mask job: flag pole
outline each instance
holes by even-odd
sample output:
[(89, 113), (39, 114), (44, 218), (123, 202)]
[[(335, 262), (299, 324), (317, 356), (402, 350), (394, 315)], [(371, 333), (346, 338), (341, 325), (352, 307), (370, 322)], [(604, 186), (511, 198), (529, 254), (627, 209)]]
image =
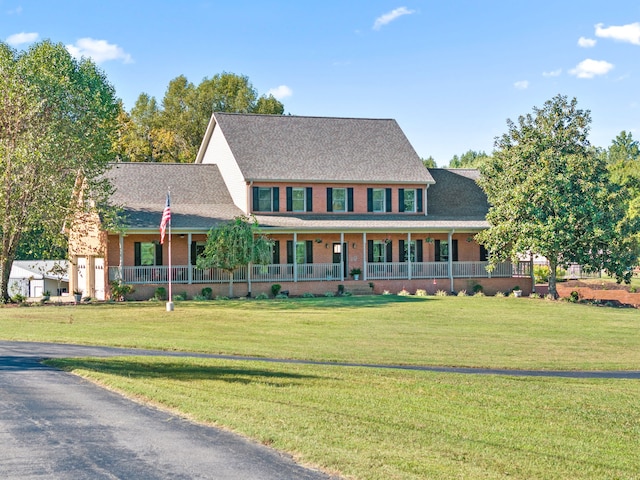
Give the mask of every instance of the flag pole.
[(168, 289), (168, 301), (166, 307), (166, 311), (174, 311), (174, 305), (172, 299), (172, 245), (171, 222), (170, 218), (168, 228)]
[(172, 299), (172, 261), (171, 232), (171, 210), (170, 189), (168, 189), (166, 200), (166, 204), (162, 214), (161, 224), (160, 225), (161, 245), (164, 243), (165, 231), (168, 226), (168, 297), (168, 301), (166, 304), (166, 311), (174, 311), (174, 305)]

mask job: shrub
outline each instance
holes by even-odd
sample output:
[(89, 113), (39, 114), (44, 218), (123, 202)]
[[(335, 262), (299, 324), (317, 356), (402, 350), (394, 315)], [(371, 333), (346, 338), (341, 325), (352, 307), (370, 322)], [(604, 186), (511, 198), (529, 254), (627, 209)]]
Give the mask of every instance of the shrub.
[(21, 304), (25, 302), (26, 298), (27, 297), (23, 295), (18, 293), (19, 294), (15, 294), (12, 298), (13, 301), (19, 304)]
[(281, 285), (279, 284), (272, 284), (271, 287), (272, 296), (277, 297), (281, 289)]
[(467, 296), (467, 294), (466, 290), (462, 290), (457, 293), (458, 298), (459, 297), (463, 297)]
[(283, 293), (280, 293), (275, 296), (276, 299), (288, 299), (289, 297), (288, 295)]
[(305, 298), (313, 298), (316, 296), (312, 293), (310, 292), (307, 292), (303, 293), (302, 297)]
[(215, 298), (215, 300), (221, 300), (219, 301), (229, 300), (229, 297), (227, 296), (221, 295), (217, 295)]
[(485, 295), (483, 291), (481, 290), (477, 292), (472, 296), (477, 297), (484, 297)]
[(194, 295), (193, 298), (194, 301), (207, 301), (211, 299), (203, 295)]
[(545, 296), (545, 300), (551, 301), (555, 301), (557, 299), (553, 296), (555, 295), (550, 294), (546, 294)]
[(390, 291), (388, 290), (383, 290), (382, 295), (390, 295)]
[(263, 292), (259, 294), (254, 298), (257, 300), (265, 300), (269, 298), (269, 296), (265, 293)]
[(352, 292), (348, 291), (345, 291), (343, 294), (343, 296), (347, 297), (351, 297), (353, 295)]
[(541, 295), (535, 292), (532, 292), (529, 296), (529, 298), (536, 299), (540, 299), (541, 297)]
[(410, 292), (403, 288), (397, 295), (402, 296), (409, 296), (410, 294)]
[(423, 289), (417, 289), (415, 293), (416, 296), (419, 296), (424, 297), (428, 295), (427, 291)]
[(168, 297), (166, 288), (162, 287), (159, 287), (155, 289), (154, 298), (158, 300), (167, 300)]
[(324, 293), (324, 297), (335, 297), (335, 293), (332, 291), (327, 291)]
[(442, 290), (437, 290), (435, 294), (436, 296), (443, 297), (448, 296), (448, 293), (446, 291)]
[(574, 290), (574, 291), (571, 292), (568, 298), (568, 301), (572, 303), (576, 303), (580, 300), (580, 296), (579, 292)]
[(345, 290), (345, 289), (344, 285), (340, 284), (338, 286), (338, 294), (339, 296), (344, 294)]
[(214, 297), (213, 296), (212, 288), (208, 287), (204, 287), (201, 291), (201, 296), (204, 297), (205, 300), (210, 300)]
[(629, 290), (630, 293), (636, 293), (637, 291), (637, 287), (633, 286), (631, 286)]
[(475, 284), (473, 287), (473, 292), (474, 294), (478, 294), (479, 292), (483, 292), (483, 286), (479, 284)]
[(500, 298), (504, 298), (505, 296), (504, 292), (500, 291), (497, 291), (494, 296)]
[(134, 292), (133, 286), (124, 283), (120, 280), (114, 281), (110, 283), (112, 298), (117, 301), (125, 301), (125, 296)]

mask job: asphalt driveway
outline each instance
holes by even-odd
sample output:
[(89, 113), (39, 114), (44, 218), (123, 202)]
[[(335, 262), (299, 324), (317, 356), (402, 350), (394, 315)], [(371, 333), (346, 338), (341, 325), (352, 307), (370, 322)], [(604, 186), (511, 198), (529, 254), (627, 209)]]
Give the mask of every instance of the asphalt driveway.
[(127, 350), (26, 343), (0, 342), (0, 479), (140, 479), (328, 479), (325, 474), (298, 466), (293, 460), (270, 449), (225, 431), (195, 424), (174, 415), (133, 402), (71, 374), (42, 365), (39, 360), (46, 357), (105, 356), (141, 353)]

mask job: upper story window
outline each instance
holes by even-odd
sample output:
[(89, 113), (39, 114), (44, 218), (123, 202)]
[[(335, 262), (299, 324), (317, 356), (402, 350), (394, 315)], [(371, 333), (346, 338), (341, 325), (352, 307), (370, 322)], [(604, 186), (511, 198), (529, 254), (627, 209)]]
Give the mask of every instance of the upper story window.
[(287, 187), (286, 190), (287, 211), (300, 212), (312, 212), (312, 187)]
[(423, 206), (422, 189), (402, 189), (402, 188), (398, 190), (399, 208), (399, 212), (423, 212)]
[(327, 212), (353, 212), (353, 188), (333, 188), (329, 187), (327, 190)]
[(253, 187), (253, 206), (252, 211), (267, 212), (271, 211), (275, 212), (279, 211), (279, 187)]
[(367, 188), (367, 212), (391, 212), (392, 205), (391, 204), (391, 188)]

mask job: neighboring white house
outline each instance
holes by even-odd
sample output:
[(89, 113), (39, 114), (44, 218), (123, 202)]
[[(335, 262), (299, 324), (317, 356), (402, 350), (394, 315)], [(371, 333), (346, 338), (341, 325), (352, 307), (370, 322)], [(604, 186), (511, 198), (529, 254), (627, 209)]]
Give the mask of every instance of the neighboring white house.
[(47, 290), (52, 295), (56, 296), (67, 294), (69, 290), (68, 261), (64, 260), (16, 260), (13, 263), (10, 275), (9, 284), (9, 294), (12, 296), (20, 294), (26, 297), (41, 297)]

